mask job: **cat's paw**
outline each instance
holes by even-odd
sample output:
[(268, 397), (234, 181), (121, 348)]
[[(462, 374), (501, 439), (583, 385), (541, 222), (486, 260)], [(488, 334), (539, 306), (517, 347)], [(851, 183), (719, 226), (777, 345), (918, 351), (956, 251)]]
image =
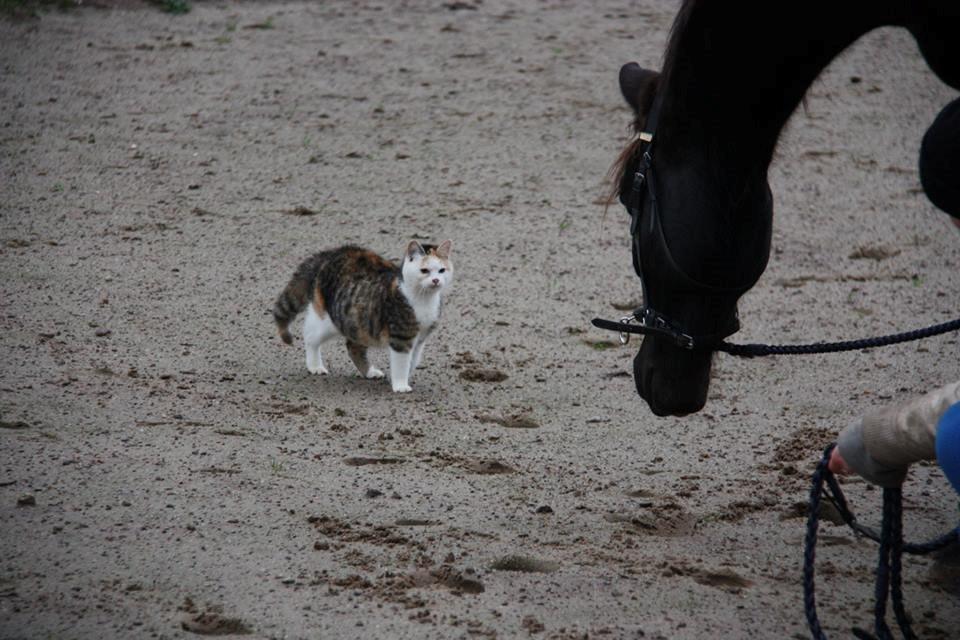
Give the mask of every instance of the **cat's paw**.
[(317, 366), (307, 366), (308, 371), (312, 374), (319, 375), (326, 375), (330, 372), (322, 365)]
[(407, 393), (412, 392), (412, 388), (407, 384), (403, 385), (393, 385), (393, 391), (396, 393)]
[(365, 377), (368, 379), (382, 379), (385, 375), (383, 371), (375, 367), (370, 367)]

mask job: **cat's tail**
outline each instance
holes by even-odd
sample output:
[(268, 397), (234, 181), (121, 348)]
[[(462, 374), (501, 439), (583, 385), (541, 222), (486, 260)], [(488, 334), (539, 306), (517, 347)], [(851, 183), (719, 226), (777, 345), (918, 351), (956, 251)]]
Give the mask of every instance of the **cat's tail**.
[(287, 344), (292, 344), (292, 337), (289, 331), (289, 325), (306, 306), (310, 301), (310, 290), (313, 279), (301, 268), (294, 275), (277, 299), (273, 309), (273, 314), (278, 330), (280, 338)]

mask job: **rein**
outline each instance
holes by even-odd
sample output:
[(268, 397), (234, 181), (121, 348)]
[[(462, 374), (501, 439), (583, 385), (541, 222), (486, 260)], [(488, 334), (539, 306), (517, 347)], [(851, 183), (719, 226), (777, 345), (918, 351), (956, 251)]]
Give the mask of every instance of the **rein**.
[(903, 603), (901, 564), (902, 553), (926, 554), (960, 541), (960, 526), (932, 541), (919, 544), (904, 543), (902, 535), (902, 488), (883, 488), (883, 513), (880, 533), (858, 523), (848, 507), (844, 496), (835, 477), (828, 467), (835, 443), (827, 447), (812, 477), (804, 551), (803, 582), (805, 613), (813, 640), (826, 640), (827, 636), (822, 630), (816, 609), (815, 586), (815, 555), (820, 514), (821, 500), (824, 496), (834, 505), (845, 523), (856, 532), (879, 543), (879, 558), (875, 584), (874, 635), (856, 627), (851, 630), (860, 640), (894, 640), (886, 621), (887, 602), (889, 596), (898, 626), (905, 639), (916, 639)]
[[(771, 355), (802, 355), (830, 353), (864, 349), (901, 343), (939, 335), (960, 329), (960, 318), (924, 328), (895, 334), (845, 341), (787, 345), (749, 344), (739, 344), (722, 341), (709, 348), (735, 356), (747, 358)], [(620, 332), (620, 344), (628, 344), (630, 334), (662, 335), (671, 339), (679, 346), (686, 349), (707, 348), (696, 342), (691, 336), (684, 334), (677, 324), (647, 308), (640, 308), (631, 315), (622, 318), (619, 322), (596, 318), (591, 323), (598, 328)]]

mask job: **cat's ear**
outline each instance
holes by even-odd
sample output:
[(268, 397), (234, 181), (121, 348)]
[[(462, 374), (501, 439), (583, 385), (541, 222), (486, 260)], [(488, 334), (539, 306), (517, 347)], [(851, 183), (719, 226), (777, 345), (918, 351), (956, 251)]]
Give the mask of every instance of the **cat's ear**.
[(449, 259), (452, 248), (452, 240), (445, 240), (437, 247), (435, 251), (437, 256), (442, 259), (445, 260)]
[(406, 254), (406, 259), (411, 260), (411, 261), (418, 257), (425, 255), (426, 253), (424, 249), (420, 244), (420, 243), (414, 240), (409, 243), (407, 247)]

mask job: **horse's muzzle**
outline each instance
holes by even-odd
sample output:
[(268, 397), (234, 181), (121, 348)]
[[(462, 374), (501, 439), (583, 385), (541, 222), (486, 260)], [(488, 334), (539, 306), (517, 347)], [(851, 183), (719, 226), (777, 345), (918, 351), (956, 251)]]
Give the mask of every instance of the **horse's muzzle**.
[(683, 416), (700, 411), (706, 403), (713, 354), (709, 351), (684, 350), (656, 336), (646, 336), (634, 361), (634, 379), (638, 393), (648, 404), (652, 412), (658, 416)]

